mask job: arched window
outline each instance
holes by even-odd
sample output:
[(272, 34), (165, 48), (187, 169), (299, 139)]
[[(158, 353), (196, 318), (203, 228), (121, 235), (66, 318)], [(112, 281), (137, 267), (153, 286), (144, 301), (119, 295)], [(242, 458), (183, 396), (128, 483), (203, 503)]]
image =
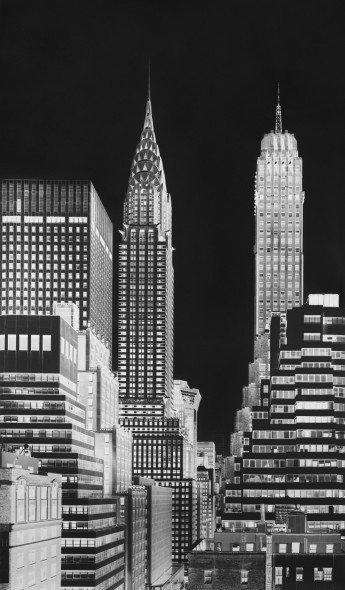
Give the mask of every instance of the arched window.
[(18, 480), (16, 488), (16, 522), (26, 522), (26, 480), (22, 478)]

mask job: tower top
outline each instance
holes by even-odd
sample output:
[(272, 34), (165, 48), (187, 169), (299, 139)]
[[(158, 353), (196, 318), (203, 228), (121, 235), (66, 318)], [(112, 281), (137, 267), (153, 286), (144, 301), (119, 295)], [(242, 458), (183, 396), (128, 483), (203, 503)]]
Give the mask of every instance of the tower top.
[(150, 62), (149, 60), (148, 69), (148, 90), (146, 106), (146, 111), (144, 125), (143, 130), (147, 129), (147, 128), (151, 129), (154, 134), (153, 119), (152, 115), (151, 94), (151, 90), (150, 69)]
[(277, 97), (276, 116), (275, 129), (275, 133), (281, 133), (283, 132), (282, 127), (282, 117), (280, 101), (280, 85), (278, 81), (277, 90)]

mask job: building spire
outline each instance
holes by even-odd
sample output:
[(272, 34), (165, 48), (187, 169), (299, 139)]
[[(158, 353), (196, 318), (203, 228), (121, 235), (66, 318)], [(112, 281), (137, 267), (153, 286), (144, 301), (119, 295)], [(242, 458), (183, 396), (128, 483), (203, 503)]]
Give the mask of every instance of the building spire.
[(146, 106), (146, 111), (144, 125), (144, 129), (149, 128), (154, 132), (152, 113), (151, 98), (151, 84), (150, 65), (150, 61), (149, 59), (148, 68), (148, 92)]
[(276, 114), (275, 133), (281, 133), (283, 132), (282, 127), (282, 117), (280, 101), (280, 85), (278, 81), (277, 94), (277, 99)]

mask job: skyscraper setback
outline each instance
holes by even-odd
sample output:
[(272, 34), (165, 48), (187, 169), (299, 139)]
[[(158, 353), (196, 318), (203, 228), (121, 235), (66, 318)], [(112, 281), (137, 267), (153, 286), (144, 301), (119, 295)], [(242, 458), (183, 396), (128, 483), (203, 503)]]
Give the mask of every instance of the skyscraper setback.
[(275, 131), (265, 135), (261, 144), (261, 153), (257, 163), (255, 195), (256, 232), (255, 237), (255, 335), (262, 335), (272, 312), (283, 312), (303, 303), (303, 213), (304, 193), (302, 189), (302, 159), (298, 156), (296, 137), (287, 131), (283, 133), (281, 108), (278, 97)]

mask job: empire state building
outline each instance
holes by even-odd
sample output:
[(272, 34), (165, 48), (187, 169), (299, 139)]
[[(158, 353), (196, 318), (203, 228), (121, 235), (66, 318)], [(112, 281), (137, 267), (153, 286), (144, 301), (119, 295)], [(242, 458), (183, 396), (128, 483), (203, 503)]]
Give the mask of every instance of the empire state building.
[(167, 190), (162, 161), (156, 139), (153, 123), (150, 93), (149, 93), (143, 130), (132, 163), (127, 194), (124, 205), (124, 218), (119, 265), (119, 376), (120, 398), (122, 406), (131, 407), (135, 404), (143, 413), (160, 414), (169, 417), (171, 413), (173, 389), (173, 282), (171, 216), (171, 200)]
[(275, 130), (265, 135), (261, 143), (261, 154), (257, 161), (255, 200), (256, 231), (254, 252), (255, 256), (255, 337), (263, 334), (272, 312), (284, 312), (288, 309), (303, 304), (303, 213), (304, 193), (302, 189), (302, 160), (299, 156), (295, 136), (287, 131), (283, 132), (281, 108), (278, 95)]

